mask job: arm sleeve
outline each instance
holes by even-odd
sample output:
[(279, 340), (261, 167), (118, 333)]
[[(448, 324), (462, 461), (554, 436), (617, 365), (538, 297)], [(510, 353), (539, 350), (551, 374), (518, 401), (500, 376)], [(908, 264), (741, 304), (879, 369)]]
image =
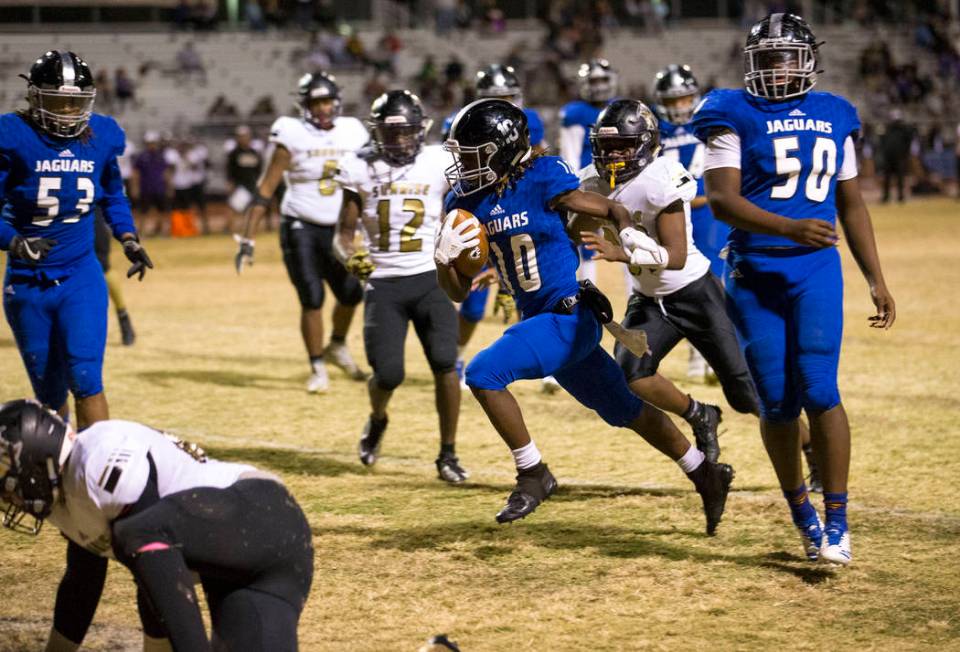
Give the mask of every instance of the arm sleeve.
[(713, 137), (708, 140), (704, 161), (704, 171), (727, 167), (741, 169), (741, 152), (739, 135), (734, 132), (727, 132)]
[(575, 172), (579, 170), (585, 132), (584, 126), (578, 125), (571, 125), (560, 128), (560, 155)]
[(844, 152), (844, 158), (843, 163), (837, 175), (837, 181), (843, 181), (848, 180), (858, 176), (856, 151), (853, 139), (850, 135), (845, 138), (843, 150)]
[(63, 636), (78, 645), (82, 642), (92, 621), (101, 596), (107, 571), (108, 560), (84, 549), (70, 540), (67, 547), (66, 568), (57, 591), (54, 609), (53, 628)]

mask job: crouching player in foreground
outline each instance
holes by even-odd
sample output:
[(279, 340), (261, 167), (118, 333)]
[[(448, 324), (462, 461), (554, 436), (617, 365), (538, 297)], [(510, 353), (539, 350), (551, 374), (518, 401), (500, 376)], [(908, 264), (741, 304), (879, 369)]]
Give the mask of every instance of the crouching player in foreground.
[[(706, 143), (705, 177), (709, 200), (716, 216), (732, 225), (724, 279), (730, 313), (745, 349), (746, 358), (760, 397), (763, 440), (809, 557), (846, 565), (852, 558), (846, 511), (851, 432), (838, 389), (837, 376), (843, 325), (843, 290), (836, 221), (841, 222), (853, 255), (867, 281), (877, 313), (869, 318), (873, 327), (889, 328), (895, 320), (895, 303), (884, 282), (869, 214), (859, 189), (853, 139), (861, 126), (856, 110), (845, 98), (813, 91), (819, 67), (818, 42), (807, 24), (798, 16), (774, 12), (751, 27), (744, 50), (745, 89), (714, 91), (705, 98), (693, 117), (694, 134)], [(822, 476), (826, 517), (825, 527), (809, 500), (801, 469), (799, 418), (802, 409), (809, 417), (813, 447)]]
[(697, 181), (685, 167), (670, 157), (658, 157), (660, 143), (657, 119), (647, 106), (637, 100), (618, 100), (604, 109), (590, 133), (594, 166), (581, 171), (582, 189), (602, 193), (623, 204), (637, 221), (641, 242), (630, 258), (620, 246), (595, 233), (592, 224), (580, 234), (588, 248), (598, 252), (598, 258), (627, 264), (632, 274), (633, 289), (623, 326), (645, 330), (651, 354), (639, 358), (618, 342), (614, 353), (633, 391), (648, 402), (685, 419), (693, 429), (699, 448), (714, 462), (720, 454), (716, 431), (722, 415), (718, 407), (701, 403), (679, 390), (671, 381), (656, 372), (660, 361), (685, 337), (704, 355), (719, 377), (727, 401), (737, 412), (758, 414), (756, 393), (731, 321), (726, 314), (723, 290), (717, 278), (710, 272), (710, 262), (693, 243), (690, 205), (697, 192)]
[[(9, 503), (2, 524), (16, 530), (37, 534), (44, 518), (54, 524), (68, 540), (67, 567), (58, 589), (47, 652), (66, 652), (78, 649), (93, 618), (104, 585), (108, 557), (114, 557), (130, 569), (136, 580), (147, 652), (173, 649), (179, 652), (211, 650), (290, 652), (297, 650), (297, 623), (310, 589), (313, 567), (312, 533), (300, 508), (277, 478), (247, 465), (208, 460), (201, 449), (138, 423), (116, 420), (99, 422), (78, 434), (54, 413), (27, 399), (0, 404), (0, 469), (4, 502)], [(212, 645), (205, 632), (191, 573), (198, 573), (211, 611)]]
[[(522, 111), (504, 100), (486, 99), (471, 103), (458, 114), (444, 147), (455, 157), (447, 173), (453, 192), (446, 197), (446, 213), (460, 208), (473, 214), (487, 234), (491, 259), (499, 274), (501, 284), (512, 293), (523, 318), (489, 347), (476, 355), (466, 369), (466, 382), (514, 456), (518, 472), (516, 487), (496, 517), (501, 524), (525, 517), (556, 490), (557, 484), (526, 428), (520, 408), (507, 386), (519, 379), (538, 379), (552, 374), (567, 391), (611, 425), (630, 428), (681, 466), (703, 499), (708, 534), (713, 534), (722, 515), (734, 470), (729, 466), (706, 461), (703, 453), (689, 443), (664, 413), (644, 403), (629, 390), (620, 367), (600, 346), (601, 325), (591, 306), (606, 300), (592, 284), (579, 285), (575, 277), (579, 260), (576, 248), (567, 235), (561, 211), (570, 211), (614, 222), (631, 236), (630, 215), (623, 206), (601, 195), (579, 191), (579, 180), (560, 157), (531, 156), (526, 119)], [(478, 244), (470, 219), (455, 228), (447, 218), (438, 234), (435, 255), (440, 283), (454, 301), (465, 298), (471, 282), (451, 265), (463, 250)]]
[[(446, 187), (443, 171), (447, 156), (438, 146), (423, 147), (423, 141), (431, 125), (417, 96), (403, 89), (384, 93), (372, 103), (368, 124), (375, 149), (368, 159), (343, 158), (337, 180), (345, 191), (334, 247), (347, 270), (365, 282), (364, 344), (368, 360), (374, 372), (368, 383), (371, 412), (359, 444), (360, 461), (367, 466), (375, 464), (388, 421), (387, 406), (395, 390), (404, 380), (404, 352), (407, 329), (412, 322), (433, 373), (441, 439), (436, 465), (440, 479), (456, 484), (465, 481), (469, 474), (460, 466), (454, 450), (461, 395), (456, 369), (458, 327), (456, 309), (438, 285), (430, 247), (436, 232)], [(358, 248), (354, 243), (361, 221), (370, 249)]]

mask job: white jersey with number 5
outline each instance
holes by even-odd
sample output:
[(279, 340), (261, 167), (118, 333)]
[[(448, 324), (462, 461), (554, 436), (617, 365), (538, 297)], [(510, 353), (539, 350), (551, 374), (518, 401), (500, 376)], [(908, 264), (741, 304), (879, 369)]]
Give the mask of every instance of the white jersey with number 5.
[(361, 196), (363, 203), (362, 219), (365, 238), (371, 260), (376, 267), (370, 278), (409, 276), (435, 270), (433, 247), (447, 187), (444, 171), (450, 162), (450, 156), (439, 146), (425, 146), (412, 164), (395, 168), (378, 159), (370, 162), (356, 157), (348, 157), (342, 160), (337, 180), (342, 187), (353, 191)]
[(94, 554), (112, 557), (111, 540), (111, 524), (126, 508), (139, 500), (148, 482), (151, 459), (156, 470), (159, 497), (198, 487), (225, 488), (235, 483), (242, 473), (256, 470), (249, 465), (229, 463), (208, 459), (202, 461), (185, 450), (182, 442), (176, 438), (138, 423), (119, 420), (109, 420), (96, 423), (77, 435), (64, 469), (62, 481), (62, 499), (56, 503), (48, 519), (68, 538)]
[(284, 174), (284, 181), (287, 187), (281, 206), (281, 214), (321, 225), (333, 225), (337, 222), (342, 200), (342, 190), (334, 178), (342, 158), (353, 153), (368, 141), (368, 132), (360, 121), (351, 117), (336, 117), (334, 127), (328, 130), (319, 129), (302, 119), (291, 117), (280, 117), (272, 124), (269, 142), (284, 146), (291, 153), (291, 166)]
[(696, 247), (693, 241), (690, 202), (696, 195), (697, 184), (691, 173), (677, 161), (667, 157), (661, 157), (652, 161), (639, 175), (611, 191), (608, 183), (600, 179), (594, 165), (581, 170), (581, 189), (601, 193), (623, 204), (631, 213), (636, 226), (659, 243), (656, 219), (663, 210), (675, 201), (683, 201), (687, 247), (686, 263), (681, 270), (654, 270), (642, 268), (632, 278), (634, 291), (649, 297), (662, 297), (679, 290), (702, 277), (709, 270), (710, 262)]

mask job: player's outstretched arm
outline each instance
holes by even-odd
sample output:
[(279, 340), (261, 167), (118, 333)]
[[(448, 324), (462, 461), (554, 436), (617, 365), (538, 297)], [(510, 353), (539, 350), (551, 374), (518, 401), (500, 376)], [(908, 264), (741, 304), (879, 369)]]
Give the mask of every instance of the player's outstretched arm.
[(600, 194), (589, 191), (573, 190), (553, 198), (550, 203), (550, 207), (555, 210), (563, 210), (608, 221), (616, 225), (619, 231), (632, 226), (630, 211), (618, 202)]
[(253, 264), (255, 237), (261, 219), (266, 215), (272, 197), (280, 183), (284, 173), (290, 166), (292, 158), (288, 149), (278, 144), (274, 150), (270, 160), (258, 183), (256, 194), (245, 212), (245, 221), (242, 235), (234, 235), (238, 245), (238, 251), (235, 257), (235, 265), (238, 275), (246, 263), (247, 267)]
[(362, 207), (362, 199), (359, 194), (345, 187), (334, 239), (334, 253), (349, 272), (361, 280), (366, 280), (374, 270), (376, 266), (370, 261), (369, 252), (365, 249), (357, 248), (355, 244), (358, 224)]
[(802, 245), (813, 247), (822, 247), (835, 246), (837, 239), (835, 228), (828, 222), (817, 219), (791, 219), (764, 210), (740, 195), (741, 181), (740, 169), (729, 167), (708, 169), (704, 176), (709, 204), (716, 217), (736, 228), (752, 232), (786, 237)]
[(872, 327), (888, 329), (893, 325), (896, 317), (895, 302), (885, 283), (882, 272), (871, 219), (867, 207), (863, 201), (859, 186), (858, 179), (856, 177), (837, 182), (837, 206), (838, 216), (852, 253), (869, 286), (872, 299), (878, 312), (869, 318)]
[(107, 559), (87, 551), (70, 540), (67, 547), (66, 567), (56, 594), (53, 623), (44, 652), (72, 652), (78, 649), (84, 638), (92, 621), (101, 596), (107, 571)]

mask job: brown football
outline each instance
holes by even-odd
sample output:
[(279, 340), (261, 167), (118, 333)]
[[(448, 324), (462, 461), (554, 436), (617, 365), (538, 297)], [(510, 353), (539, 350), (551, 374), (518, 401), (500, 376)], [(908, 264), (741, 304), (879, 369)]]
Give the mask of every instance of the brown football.
[[(478, 274), (486, 263), (488, 258), (489, 246), (485, 231), (482, 227), (474, 231), (468, 230), (465, 235), (477, 234), (480, 243), (472, 248), (463, 251), (454, 262), (454, 266), (461, 275), (472, 278)], [(456, 227), (465, 220), (477, 219), (472, 213), (462, 209), (456, 209), (446, 217), (453, 220), (452, 227)]]

